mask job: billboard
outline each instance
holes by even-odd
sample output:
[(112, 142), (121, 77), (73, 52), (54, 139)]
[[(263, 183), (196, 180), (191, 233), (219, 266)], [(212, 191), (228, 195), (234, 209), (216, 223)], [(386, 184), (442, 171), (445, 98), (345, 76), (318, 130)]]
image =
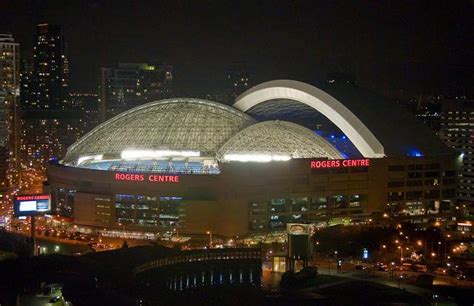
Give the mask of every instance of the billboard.
[(315, 228), (313, 224), (295, 223), (287, 223), (288, 245), (288, 252), (287, 254), (289, 262), (289, 270), (294, 271), (298, 270), (296, 266), (298, 262), (303, 261), (303, 267), (306, 267), (308, 264), (313, 252), (313, 247), (311, 242), (311, 238), (314, 233)]
[(51, 198), (49, 194), (41, 194), (39, 195), (20, 195), (15, 197), (14, 204), (14, 213), (16, 217), (23, 216), (28, 216), (46, 213), (49, 213), (51, 210)]
[(292, 235), (313, 235), (315, 231), (315, 225), (313, 224), (292, 223), (287, 223), (287, 234)]

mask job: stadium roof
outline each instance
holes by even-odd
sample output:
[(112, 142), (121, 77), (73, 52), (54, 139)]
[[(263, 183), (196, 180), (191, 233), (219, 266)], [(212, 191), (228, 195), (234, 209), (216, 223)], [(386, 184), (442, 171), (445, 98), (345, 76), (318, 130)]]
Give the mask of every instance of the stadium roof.
[[(181, 171), (212, 172), (216, 164), (211, 161), (203, 162), (209, 158), (215, 161), (256, 161), (287, 160), (293, 158), (341, 158), (342, 156), (331, 144), (307, 128), (293, 123), (281, 121), (268, 121), (258, 123), (248, 115), (232, 107), (209, 101), (189, 98), (180, 98), (152, 102), (124, 112), (100, 125), (69, 147), (63, 162), (65, 164), (101, 170), (118, 169), (153, 169), (150, 171), (167, 171), (168, 168)], [(199, 160), (204, 163), (192, 164)], [(162, 163), (166, 159), (171, 163)], [(186, 161), (183, 165), (180, 161)]]
[[(426, 127), (417, 121), (413, 116), (396, 104), (353, 86), (327, 85), (323, 90), (301, 82), (286, 80), (278, 80), (260, 84), (250, 89), (238, 97), (233, 107), (210, 101), (190, 98), (177, 98), (151, 102), (126, 111), (101, 124), (70, 146), (63, 160), (65, 164), (85, 167), (112, 168), (117, 167), (133, 168), (154, 167), (158, 169), (169, 168), (183, 168), (185, 172), (194, 165), (190, 161), (199, 161), (204, 173), (217, 160), (259, 161), (286, 160), (292, 158), (342, 158), (341, 154), (327, 141), (302, 125), (304, 120), (311, 122), (322, 114), (342, 131), (362, 155), (366, 157), (439, 155), (450, 153), (449, 149)], [(150, 165), (145, 160), (174, 160), (176, 164)], [(267, 121), (281, 118), (285, 121)], [(296, 118), (288, 119), (288, 113)], [(256, 119), (265, 121), (257, 123)], [(124, 164), (116, 162), (128, 161)]]
[(237, 98), (233, 106), (261, 120), (280, 119), (298, 122), (317, 117), (317, 113), (322, 114), (345, 134), (365, 157), (404, 156), (437, 155), (450, 154), (449, 150), (435, 134), (401, 106), (393, 102), (368, 91), (349, 84), (326, 84), (318, 88), (305, 83), (289, 80), (276, 80), (263, 83), (249, 89)]
[(103, 155), (107, 157), (119, 157), (123, 151), (130, 150), (185, 150), (198, 151), (205, 155), (214, 155), (223, 144), (238, 131), (254, 123), (254, 119), (242, 112), (229, 106), (214, 102), (189, 98), (178, 98), (153, 102), (139, 106), (124, 112), (103, 123), (88, 133), (68, 148), (64, 161), (69, 162), (77, 161), (81, 157), (92, 155)]
[(330, 144), (324, 139), (305, 127), (293, 123), (282, 121), (264, 121), (250, 126), (239, 132), (227, 141), (218, 152), (218, 159), (224, 161), (230, 157), (237, 158), (245, 158), (246, 155), (254, 155), (261, 156), (270, 155), (276, 158), (283, 158), (287, 157), (296, 158), (326, 158), (335, 159), (342, 158), (342, 155)]

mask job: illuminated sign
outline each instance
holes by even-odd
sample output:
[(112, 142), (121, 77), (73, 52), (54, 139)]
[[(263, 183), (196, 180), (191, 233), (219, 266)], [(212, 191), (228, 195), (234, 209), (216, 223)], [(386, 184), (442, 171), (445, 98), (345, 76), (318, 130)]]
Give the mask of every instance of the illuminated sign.
[(287, 233), (293, 235), (308, 235), (312, 233), (313, 233), (313, 226), (309, 224), (301, 224), (291, 223), (287, 223)]
[(310, 165), (311, 169), (330, 168), (336, 168), (357, 167), (367, 167), (371, 164), (369, 159), (344, 159), (342, 160), (315, 160), (311, 161)]
[(180, 177), (175, 175), (160, 175), (152, 174), (148, 175), (140, 174), (120, 173), (116, 173), (114, 177), (116, 181), (128, 181), (141, 182), (146, 181), (154, 183), (179, 183), (179, 181)]
[(369, 255), (369, 253), (367, 249), (365, 248), (364, 247), (363, 252), (362, 258), (364, 259), (368, 259)]
[(51, 200), (50, 195), (46, 195), (23, 195), (15, 197), (14, 206), (14, 214), (17, 216), (27, 216), (39, 214), (46, 213), (51, 211)]

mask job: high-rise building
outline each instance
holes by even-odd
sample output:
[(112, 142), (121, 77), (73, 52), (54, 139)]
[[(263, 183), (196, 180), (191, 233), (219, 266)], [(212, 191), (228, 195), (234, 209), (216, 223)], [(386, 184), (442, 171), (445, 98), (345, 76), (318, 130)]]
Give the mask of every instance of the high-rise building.
[(228, 95), (227, 102), (228, 104), (232, 104), (235, 98), (248, 89), (253, 86), (253, 82), (252, 77), (249, 72), (245, 64), (243, 63), (234, 63), (227, 69), (226, 82), (226, 90)]
[(8, 108), (4, 106), (8, 105), (7, 99), (7, 95), (4, 91), (0, 91), (0, 192), (2, 199), (8, 189), (9, 185), (8, 177), (9, 155), (9, 148), (8, 118)]
[(441, 103), (444, 99), (444, 96), (440, 95), (419, 95), (415, 98), (409, 99), (406, 105), (410, 111), (412, 111), (418, 119), (437, 133), (439, 133), (441, 121)]
[[(46, 166), (51, 160), (55, 160), (66, 152), (67, 147), (83, 136), (88, 128), (89, 121), (84, 120), (82, 111), (67, 111), (60, 110), (56, 111), (25, 111), (22, 117), (22, 130), (21, 141), (22, 163), (26, 171), (24, 183), (30, 186), (24, 186), (27, 190), (36, 180), (36, 184), (40, 184), (44, 177)], [(34, 175), (28, 183), (26, 176), (31, 176), (32, 172)]]
[(31, 75), (29, 79), (29, 84), (26, 84), (28, 89), (23, 100), (23, 108), (27, 110), (59, 110), (64, 109), (65, 101), (67, 99), (68, 85), (69, 65), (66, 52), (66, 45), (60, 27), (56, 25), (44, 24), (38, 24), (34, 41), (32, 67)]
[(80, 114), (69, 110), (68, 98), (69, 66), (65, 40), (60, 26), (45, 23), (37, 25), (31, 58), (27, 57), (22, 61), (21, 82), (21, 104), (22, 108), (20, 153), (21, 157), (21, 180), (20, 189), (24, 192), (40, 192), (44, 175), (45, 168), (48, 161), (63, 153), (67, 146), (82, 135), (82, 118)]
[(447, 145), (453, 148), (460, 154), (459, 159), (462, 163), (458, 184), (458, 199), (461, 203), (460, 207), (465, 208), (465, 213), (470, 213), (474, 214), (474, 139), (472, 138), (474, 134), (474, 99), (452, 99), (443, 101), (442, 108), (441, 124), (440, 137)]
[(119, 63), (117, 67), (105, 68), (101, 68), (100, 85), (100, 107), (101, 119), (104, 120), (133, 107), (152, 101), (172, 97), (172, 66), (163, 64), (131, 63)]
[(19, 105), (21, 109), (26, 109), (31, 105), (32, 101), (33, 93), (30, 89), (32, 84), (33, 68), (33, 58), (31, 54), (27, 54), (24, 52), (22, 52), (22, 57), (20, 63), (20, 101), (21, 101)]
[(79, 118), (83, 120), (85, 124), (80, 124), (81, 128), (86, 132), (87, 132), (96, 126), (100, 123), (99, 119), (99, 98), (96, 93), (80, 92), (76, 92), (74, 93), (70, 93), (68, 101), (69, 106), (68, 109), (77, 114)]
[(18, 148), (19, 144), (18, 119), (18, 100), (20, 89), (19, 60), (19, 44), (15, 42), (12, 34), (0, 34), (0, 196), (2, 201), (10, 185), (18, 181)]
[(16, 96), (20, 95), (19, 94), (19, 44), (15, 42), (13, 36), (10, 34), (0, 34), (0, 88)]

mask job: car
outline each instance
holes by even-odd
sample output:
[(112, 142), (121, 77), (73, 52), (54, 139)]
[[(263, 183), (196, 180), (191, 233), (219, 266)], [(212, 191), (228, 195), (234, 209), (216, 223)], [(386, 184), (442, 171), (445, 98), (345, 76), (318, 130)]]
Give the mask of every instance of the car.
[(457, 304), (454, 299), (448, 296), (442, 296), (436, 293), (432, 295), (432, 304), (437, 305), (439, 304), (440, 305), (452, 306), (457, 305)]
[(435, 268), (437, 269), (433, 272), (437, 275), (447, 275), (447, 269), (443, 268)]

